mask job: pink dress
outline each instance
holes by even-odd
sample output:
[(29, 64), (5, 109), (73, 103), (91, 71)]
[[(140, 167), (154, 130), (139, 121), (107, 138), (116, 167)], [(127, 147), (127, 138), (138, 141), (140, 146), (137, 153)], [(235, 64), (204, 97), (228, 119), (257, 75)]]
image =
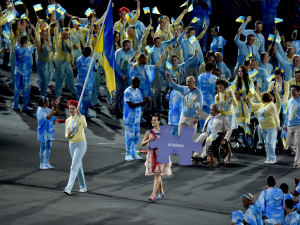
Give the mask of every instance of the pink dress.
[[(169, 176), (172, 175), (171, 166), (172, 164), (171, 159), (168, 164), (164, 164), (157, 162), (158, 149), (157, 148), (153, 149), (152, 150), (149, 146), (148, 151), (145, 163), (146, 170), (145, 175), (148, 176), (154, 175), (157, 174)], [(158, 132), (153, 131), (155, 130), (150, 130), (149, 135), (149, 137), (155, 137), (153, 138), (158, 139), (160, 138), (159, 134), (159, 130)]]

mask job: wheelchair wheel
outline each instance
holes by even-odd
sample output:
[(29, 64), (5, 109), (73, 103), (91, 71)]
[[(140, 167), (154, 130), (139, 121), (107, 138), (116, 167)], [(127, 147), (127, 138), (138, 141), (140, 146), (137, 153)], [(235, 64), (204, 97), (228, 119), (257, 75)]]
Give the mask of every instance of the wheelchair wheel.
[(228, 145), (219, 145), (217, 149), (216, 148), (217, 152), (217, 159), (219, 163), (220, 164), (224, 166), (225, 166), (229, 163), (231, 156), (231, 145), (229, 141), (227, 144)]
[(165, 109), (169, 109), (169, 100), (167, 100), (167, 96), (169, 91), (167, 88), (166, 92), (165, 90), (162, 96), (162, 100), (163, 108)]

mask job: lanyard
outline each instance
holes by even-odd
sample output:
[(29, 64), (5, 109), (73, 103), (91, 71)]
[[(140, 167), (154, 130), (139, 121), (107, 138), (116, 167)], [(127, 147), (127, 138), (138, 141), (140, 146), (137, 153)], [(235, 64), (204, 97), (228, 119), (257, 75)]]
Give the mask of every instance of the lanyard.
[(191, 90), (186, 94), (185, 93), (184, 98), (186, 96), (194, 90), (197, 88), (195, 88)]

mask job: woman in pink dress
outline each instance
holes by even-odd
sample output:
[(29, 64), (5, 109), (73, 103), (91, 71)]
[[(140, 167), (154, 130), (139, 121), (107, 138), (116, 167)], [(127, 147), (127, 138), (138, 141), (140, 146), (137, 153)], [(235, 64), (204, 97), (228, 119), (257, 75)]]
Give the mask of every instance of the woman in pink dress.
[[(168, 164), (164, 164), (157, 162), (158, 150), (157, 148), (153, 149), (149, 148), (145, 162), (146, 170), (145, 175), (148, 176), (154, 175), (154, 182), (153, 191), (149, 199), (150, 201), (154, 201), (157, 190), (159, 187), (160, 195), (155, 199), (158, 200), (162, 200), (165, 196), (165, 192), (164, 194), (161, 176), (165, 175), (168, 176), (172, 175), (171, 168), (171, 159)], [(160, 137), (160, 128), (161, 114), (154, 114), (156, 115), (152, 117), (152, 123), (153, 129), (149, 131), (147, 131), (144, 138), (142, 142), (142, 146), (148, 145), (150, 141), (155, 141), (155, 139), (159, 139)]]

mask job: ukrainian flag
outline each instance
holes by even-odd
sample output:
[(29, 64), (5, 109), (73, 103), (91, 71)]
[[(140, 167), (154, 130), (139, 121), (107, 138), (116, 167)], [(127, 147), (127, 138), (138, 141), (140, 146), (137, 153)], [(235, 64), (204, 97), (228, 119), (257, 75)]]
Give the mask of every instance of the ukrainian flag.
[(8, 18), (6, 18), (8, 22), (10, 22), (16, 18), (14, 13), (13, 13), (8, 16), (6, 17)]
[(114, 48), (113, 27), (113, 19), (112, 4), (112, 0), (110, 0), (108, 7), (106, 15), (99, 37), (97, 44), (95, 48), (95, 52), (102, 52), (103, 54), (104, 68), (106, 76), (107, 87), (110, 93), (110, 96), (112, 96), (112, 91), (116, 89), (115, 78), (115, 55)]
[(3, 34), (9, 41), (10, 37), (10, 32), (8, 32), (4, 30), (3, 33)]
[(85, 12), (84, 14), (88, 17), (89, 17), (92, 12), (93, 14), (93, 12), (89, 7)]
[(182, 7), (187, 6), (189, 2), (189, 0), (188, 0), (179, 7)]
[(284, 148), (287, 148), (287, 133), (283, 128), (281, 131), (281, 138)]
[(153, 50), (150, 46), (146, 46), (145, 48), (148, 53), (150, 54), (154, 51)]
[(56, 6), (57, 5), (54, 4), (50, 5), (47, 7), (49, 13), (50, 12), (55, 11)]
[(194, 41), (198, 39), (194, 36), (191, 36), (189, 39), (189, 40), (192, 45)]
[(215, 140), (216, 140), (216, 138), (213, 131), (212, 133), (211, 131), (210, 140), (211, 142)]
[(244, 121), (241, 125), (241, 126), (244, 130), (245, 134), (249, 134), (250, 132), (250, 130)]
[(172, 16), (171, 20), (172, 24), (175, 24), (175, 20)]
[(16, 6), (24, 3), (20, 0), (18, 1), (17, 1), (14, 3), (15, 5)]
[(42, 10), (43, 9), (41, 5), (42, 4), (37, 4), (33, 6), (33, 7), (36, 12)]
[(129, 21), (133, 16), (133, 14), (131, 13), (127, 13), (125, 17), (126, 17), (127, 21)]
[(160, 14), (160, 13), (157, 8), (156, 6), (152, 9), (152, 13), (155, 14)]
[(166, 62), (166, 66), (168, 69), (172, 69), (173, 66), (168, 62)]
[(236, 19), (236, 22), (244, 23), (245, 17), (244, 16), (240, 16), (240, 17)]
[(191, 23), (195, 23), (199, 21), (200, 19), (196, 17), (194, 17), (192, 21), (191, 22)]
[(281, 38), (279, 34), (278, 34), (275, 40), (275, 42), (280, 43), (281, 42)]
[(276, 36), (275, 35), (269, 34), (268, 40), (270, 41), (274, 41)]
[(269, 83), (275, 78), (275, 75), (273, 74), (271, 75), (267, 78), (267, 79)]
[(229, 90), (235, 90), (236, 89), (235, 82), (230, 83), (232, 84), (226, 89)]
[(277, 18), (274, 19), (276, 24), (277, 23), (283, 22), (283, 19)]
[(191, 4), (188, 9), (188, 13), (189, 12), (193, 11), (193, 4)]
[(150, 13), (150, 8), (149, 7), (145, 7), (143, 8), (144, 14), (146, 14)]
[(60, 7), (57, 9), (55, 10), (62, 15), (64, 15), (64, 14), (66, 11), (64, 8)]

